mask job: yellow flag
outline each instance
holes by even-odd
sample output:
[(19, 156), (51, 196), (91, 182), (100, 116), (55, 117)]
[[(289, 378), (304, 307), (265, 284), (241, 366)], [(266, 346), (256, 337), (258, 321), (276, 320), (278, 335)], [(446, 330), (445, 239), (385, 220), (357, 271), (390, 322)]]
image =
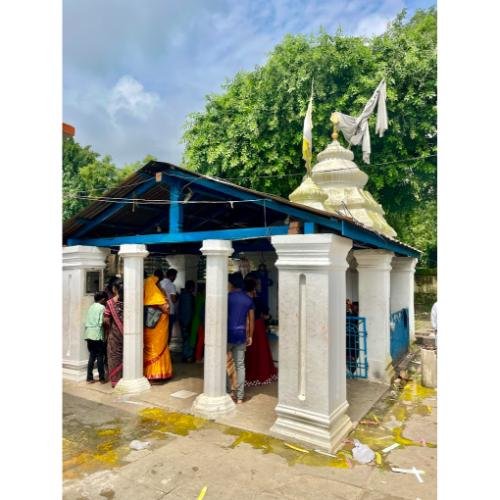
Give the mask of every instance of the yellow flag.
[(313, 97), (311, 92), (311, 94), (309, 102), (304, 121), (303, 134), (303, 143), (302, 148), (303, 158), (306, 162), (306, 167), (310, 175), (311, 164), (312, 158), (312, 130), (313, 126), (312, 119), (312, 101)]

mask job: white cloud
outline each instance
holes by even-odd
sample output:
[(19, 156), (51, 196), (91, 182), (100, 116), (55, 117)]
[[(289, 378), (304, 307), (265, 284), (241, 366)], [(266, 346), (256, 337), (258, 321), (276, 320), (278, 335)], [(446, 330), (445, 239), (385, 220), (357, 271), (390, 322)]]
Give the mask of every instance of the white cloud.
[(144, 90), (144, 86), (138, 81), (129, 75), (126, 75), (121, 77), (111, 91), (107, 106), (107, 110), (110, 116), (114, 119), (120, 111), (132, 116), (143, 120), (147, 119), (159, 104), (160, 100), (159, 96), (153, 92), (148, 92)]
[(390, 20), (393, 19), (394, 15), (388, 15), (372, 14), (374, 15), (369, 15), (361, 20), (357, 25), (355, 31), (355, 35), (361, 36), (368, 37), (375, 35), (379, 35), (385, 31)]
[[(64, 120), (76, 126), (77, 140), (91, 145), (102, 154), (110, 153), (118, 165), (140, 159), (150, 152), (165, 161), (179, 162), (184, 145), (179, 144), (187, 114), (204, 109), (206, 94), (221, 92), (221, 84), (240, 70), (252, 70), (256, 64), (263, 64), (269, 53), (286, 33), (314, 33), (322, 26), (330, 33), (335, 33), (340, 24), (346, 34), (366, 35), (383, 31), (386, 22), (394, 17), (408, 0), (307, 0), (238, 0), (148, 0), (147, 7), (135, 0), (64, 0)], [(427, 3), (432, 0), (412, 0), (412, 5)]]
[(394, 19), (395, 15), (401, 11), (405, 6), (405, 2), (402, 0), (384, 0), (379, 2), (376, 4), (366, 3), (365, 6), (367, 8), (360, 12), (361, 14), (361, 19), (355, 26), (353, 34), (359, 36), (370, 37), (374, 35), (379, 35), (386, 31), (388, 23)]

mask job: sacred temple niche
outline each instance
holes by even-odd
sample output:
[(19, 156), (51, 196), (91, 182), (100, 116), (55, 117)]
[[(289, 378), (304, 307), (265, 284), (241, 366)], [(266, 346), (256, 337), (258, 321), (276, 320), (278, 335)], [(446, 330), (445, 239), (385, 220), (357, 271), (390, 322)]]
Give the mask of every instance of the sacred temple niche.
[(312, 170), (312, 179), (307, 177), (297, 189), (289, 195), (289, 199), (293, 202), (321, 209), (323, 204), (325, 211), (342, 214), (348, 217), (352, 217), (367, 227), (387, 236), (396, 237), (396, 231), (385, 221), (383, 208), (378, 204), (370, 193), (363, 189), (368, 180), (368, 175), (362, 171), (353, 161), (354, 156), (353, 152), (343, 147), (335, 138), (317, 157), (317, 161)]

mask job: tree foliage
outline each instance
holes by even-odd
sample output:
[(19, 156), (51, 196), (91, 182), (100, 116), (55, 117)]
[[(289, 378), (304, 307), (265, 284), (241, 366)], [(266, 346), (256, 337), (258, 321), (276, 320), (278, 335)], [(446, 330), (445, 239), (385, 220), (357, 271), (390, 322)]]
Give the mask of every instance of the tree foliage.
[(108, 154), (102, 157), (88, 146), (83, 147), (71, 137), (63, 139), (63, 219), (65, 220), (71, 217), (91, 202), (87, 197), (94, 197), (102, 195), (151, 160), (156, 159), (151, 155), (147, 155), (143, 160), (128, 164), (121, 169), (116, 167)]
[(350, 114), (358, 114), (383, 76), (387, 82), (387, 105), (389, 116), (389, 130), (381, 140), (372, 133), (372, 166), (362, 164), (360, 148), (354, 148), (355, 160), (370, 176), (367, 188), (384, 207), (388, 222), (397, 230), (399, 238), (424, 250), (423, 264), (432, 266), (436, 243), (436, 155), (437, 147), (436, 114), (436, 12), (434, 8), (418, 12), (407, 22), (404, 11), (391, 23), (384, 34), (369, 39), (344, 35), (341, 31), (333, 35), (322, 31), (316, 36), (287, 35), (271, 53), (265, 65), (250, 72), (241, 72), (223, 86), (223, 94), (207, 96), (205, 111), (190, 115), (184, 135), (186, 147), (183, 162), (186, 167), (203, 173), (226, 178), (245, 186), (286, 197), (300, 182), (305, 169), (301, 155), (302, 125), (311, 89), (311, 83), (314, 78), (313, 154), (321, 152), (331, 140), (330, 115), (335, 109)]

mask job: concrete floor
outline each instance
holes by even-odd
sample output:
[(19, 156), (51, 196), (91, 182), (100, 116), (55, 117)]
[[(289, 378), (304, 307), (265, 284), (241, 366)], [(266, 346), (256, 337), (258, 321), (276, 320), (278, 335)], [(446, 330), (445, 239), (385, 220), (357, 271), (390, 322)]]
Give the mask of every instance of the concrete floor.
[[(253, 427), (256, 431), (265, 428), (273, 419), (276, 385), (252, 389), (250, 401), (238, 408), (228, 425), (198, 419), (187, 414), (194, 398), (176, 399), (170, 395), (180, 389), (200, 391), (202, 366), (176, 366), (176, 378), (163, 386), (155, 386), (148, 392), (133, 398), (118, 398), (108, 385), (65, 382), (63, 404), (63, 494), (65, 500), (134, 499), (196, 499), (206, 487), (206, 499), (280, 499), (421, 500), (436, 499), (436, 393), (419, 385), (418, 360), (413, 380), (398, 389), (393, 388), (380, 399), (352, 432), (334, 458), (291, 447), (285, 441), (240, 430), (234, 427)], [(349, 382), (350, 414), (354, 420), (358, 420), (374, 399), (370, 390), (384, 391), (384, 387), (361, 381)], [(352, 459), (353, 439), (358, 439), (376, 451), (380, 460), (364, 466)], [(425, 472), (421, 483), (413, 474), (392, 472), (391, 467), (410, 469), (414, 467)], [(131, 440), (149, 441), (149, 448), (140, 451), (130, 450)], [(390, 451), (383, 450), (394, 442), (400, 446)]]
[[(83, 388), (89, 399), (106, 404), (154, 406), (184, 413), (190, 413), (192, 404), (196, 396), (203, 391), (203, 364), (196, 364), (174, 363), (174, 378), (162, 385), (153, 385), (150, 390), (139, 395), (127, 397), (117, 396), (109, 383), (104, 385), (98, 384), (88, 385), (84, 382), (79, 383), (64, 381), (64, 391), (70, 394), (80, 395)], [(277, 404), (278, 382), (267, 385), (247, 388), (245, 393), (250, 399), (242, 405), (238, 405), (233, 414), (220, 418), (216, 422), (267, 435), (276, 417), (274, 409)], [(347, 380), (347, 398), (349, 405), (348, 414), (355, 426), (376, 402), (387, 390), (389, 386), (358, 379), (356, 380)], [(171, 395), (181, 390), (193, 391), (193, 395), (185, 399), (176, 398)]]

